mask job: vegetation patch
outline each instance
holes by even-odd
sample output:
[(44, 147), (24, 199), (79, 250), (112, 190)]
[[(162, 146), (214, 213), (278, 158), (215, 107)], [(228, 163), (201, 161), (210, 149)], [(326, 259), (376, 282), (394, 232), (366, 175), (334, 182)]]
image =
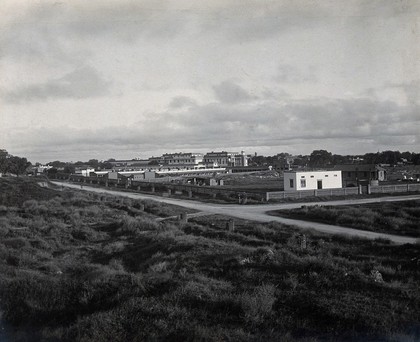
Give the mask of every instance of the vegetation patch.
[(320, 222), (358, 229), (390, 234), (401, 235), (405, 235), (415, 237), (420, 237), (420, 200), (412, 201), (390, 202), (368, 204), (345, 206), (331, 206), (327, 205), (317, 206), (302, 206), (301, 208), (288, 210), (279, 210), (270, 214), (296, 219)]
[[(41, 198), (44, 189), (33, 187), (41, 193), (21, 198), (19, 187), (26, 186), (26, 180), (15, 180), (13, 192), (8, 193), (13, 201), (3, 204), (0, 220), (0, 301), (1, 319), (0, 340), (27, 341), (339, 341), (382, 341), (419, 340), (420, 296), (419, 245), (396, 246), (384, 240), (375, 241), (326, 235), (309, 231), (303, 232), (277, 223), (261, 224), (235, 219), (235, 230), (229, 231), (226, 226), (227, 216), (200, 216), (183, 223), (172, 221), (156, 221), (157, 216), (146, 209), (155, 207), (153, 203), (71, 191), (58, 191)], [(159, 204), (159, 215), (169, 215), (174, 208)]]

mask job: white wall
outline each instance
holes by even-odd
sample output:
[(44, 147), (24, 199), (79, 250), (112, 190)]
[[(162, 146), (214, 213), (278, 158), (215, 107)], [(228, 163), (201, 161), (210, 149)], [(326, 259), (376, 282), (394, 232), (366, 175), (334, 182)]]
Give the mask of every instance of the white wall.
[(287, 191), (312, 190), (318, 189), (318, 181), (322, 181), (322, 189), (342, 188), (342, 180), (341, 171), (315, 171), (311, 172), (284, 172), (284, 190)]

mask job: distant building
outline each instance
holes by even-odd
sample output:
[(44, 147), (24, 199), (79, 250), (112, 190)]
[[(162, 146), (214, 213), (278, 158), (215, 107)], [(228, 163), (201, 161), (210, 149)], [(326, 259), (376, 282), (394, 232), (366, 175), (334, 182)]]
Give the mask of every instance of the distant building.
[(337, 170), (333, 171), (284, 171), (284, 191), (295, 191), (308, 190), (325, 189), (342, 188), (342, 178), (341, 171)]
[(80, 175), (84, 177), (89, 177), (90, 175), (90, 174), (95, 172), (95, 169), (91, 168), (79, 168), (75, 170), (75, 174), (78, 175)]
[(382, 167), (378, 165), (370, 164), (347, 164), (343, 165), (335, 165), (334, 170), (342, 170), (342, 181), (343, 187), (347, 187), (370, 184), (373, 181), (386, 181), (386, 170)]
[(225, 167), (244, 166), (248, 166), (248, 158), (243, 151), (241, 153), (235, 152), (230, 152), (222, 151), (220, 152), (210, 152), (204, 155), (203, 162), (206, 167)]
[(163, 154), (159, 161), (165, 166), (178, 166), (182, 167), (195, 166), (200, 164), (203, 160), (203, 154), (201, 153), (183, 153), (179, 153)]
[(40, 165), (32, 167), (32, 172), (35, 176), (36, 175), (42, 174), (48, 170), (53, 168), (53, 166), (47, 165)]

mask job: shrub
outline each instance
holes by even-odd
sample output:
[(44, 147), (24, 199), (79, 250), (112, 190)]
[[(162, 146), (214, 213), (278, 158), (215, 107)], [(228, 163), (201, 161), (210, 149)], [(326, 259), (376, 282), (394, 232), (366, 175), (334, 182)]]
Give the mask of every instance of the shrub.
[(240, 300), (240, 304), (244, 313), (244, 318), (248, 323), (258, 324), (263, 322), (265, 318), (273, 313), (272, 308), (276, 299), (275, 296), (275, 287), (269, 284), (257, 287), (253, 292), (249, 293), (245, 293), (241, 296)]
[(155, 221), (151, 219), (142, 217), (134, 218), (127, 215), (123, 217), (120, 228), (117, 230), (121, 233), (127, 233), (131, 235), (137, 235), (144, 231), (156, 230), (159, 228), (159, 224)]
[(163, 261), (152, 265), (149, 267), (149, 271), (155, 273), (161, 273), (166, 271), (168, 267), (168, 263), (167, 261)]

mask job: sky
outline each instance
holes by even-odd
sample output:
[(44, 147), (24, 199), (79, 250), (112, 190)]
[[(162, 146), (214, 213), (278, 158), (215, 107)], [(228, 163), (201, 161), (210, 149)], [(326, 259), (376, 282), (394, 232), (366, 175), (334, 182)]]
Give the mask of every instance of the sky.
[(316, 0), (205, 0), (150, 1), (108, 0), (42, 0), (1, 0), (0, 10), (0, 148), (34, 162), (146, 158), (168, 152), (244, 151), (250, 154), (274, 155), (278, 153), (309, 154), (316, 149), (325, 149), (336, 154), (358, 154), (388, 150), (420, 152), (420, 2), (416, 0)]

